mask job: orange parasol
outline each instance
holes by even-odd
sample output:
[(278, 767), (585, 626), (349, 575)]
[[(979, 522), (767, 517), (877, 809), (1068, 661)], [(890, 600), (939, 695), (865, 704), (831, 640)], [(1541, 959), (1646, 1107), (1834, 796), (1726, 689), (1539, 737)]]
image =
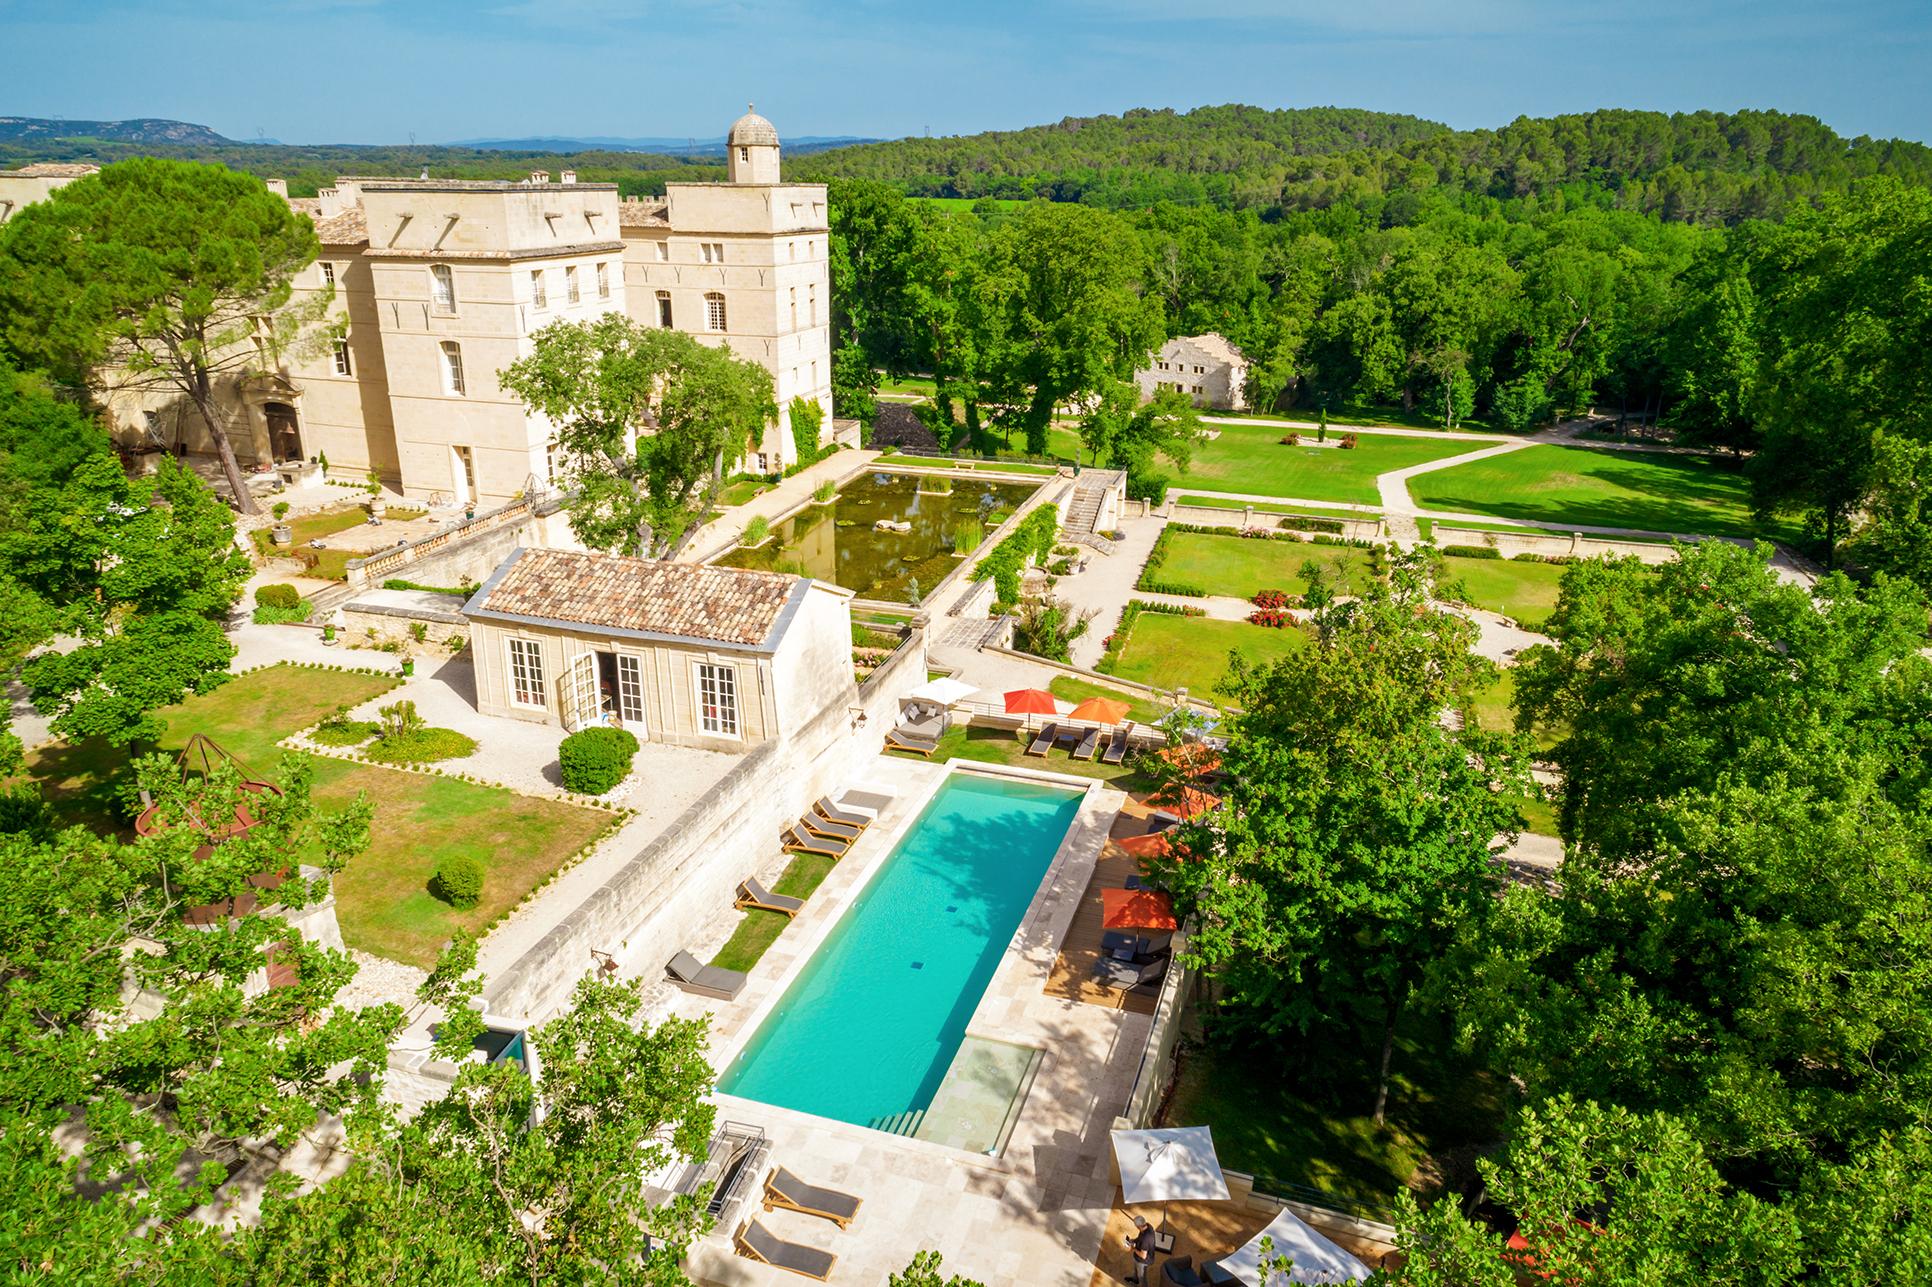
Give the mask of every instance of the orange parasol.
[(1187, 820), (1194, 820), (1219, 807), (1222, 802), (1220, 797), (1191, 786), (1181, 785), (1167, 788), (1150, 798), (1149, 802), (1161, 810)]
[(1052, 715), (1057, 713), (1058, 708), (1056, 700), (1049, 692), (1037, 689), (1022, 689), (1006, 692), (1004, 696), (1005, 711), (1009, 714), (1039, 714)]
[(1136, 858), (1166, 858), (1172, 853), (1171, 846), (1166, 832), (1152, 832), (1123, 838), (1115, 842), (1121, 850)]
[(1128, 716), (1131, 707), (1126, 702), (1103, 698), (1090, 698), (1075, 706), (1068, 718), (1108, 725), (1120, 725)]
[(1116, 889), (1103, 889), (1103, 929), (1121, 929), (1176, 930), (1178, 926), (1169, 895), (1155, 891)]
[(1157, 754), (1163, 761), (1176, 768), (1192, 774), (1205, 774), (1217, 771), (1221, 763), (1219, 754), (1210, 747), (1202, 743), (1180, 743), (1161, 748)]

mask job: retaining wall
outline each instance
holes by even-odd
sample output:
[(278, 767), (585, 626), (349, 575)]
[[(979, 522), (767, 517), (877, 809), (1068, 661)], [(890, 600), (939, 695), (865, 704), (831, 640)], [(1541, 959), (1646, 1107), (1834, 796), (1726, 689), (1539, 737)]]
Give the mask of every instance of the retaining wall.
[[(1174, 502), (1169, 507), (1169, 517), (1174, 521), (1200, 526), (1221, 528), (1307, 531), (1293, 525), (1295, 516), (1256, 510), (1242, 510), (1200, 506)], [(1353, 540), (1382, 541), (1388, 539), (1384, 524), (1379, 517), (1349, 518), (1338, 513), (1333, 518), (1343, 526), (1341, 533), (1327, 533)]]
[(924, 632), (913, 631), (900, 649), (869, 676), (795, 732), (753, 748), (738, 765), (525, 953), (491, 980), (484, 993), (487, 1011), (522, 1022), (544, 1020), (562, 1007), (577, 979), (593, 967), (592, 950), (612, 953), (625, 971), (651, 976), (732, 901), (737, 883), (778, 845), (781, 829), (800, 815), (818, 795), (834, 793), (865, 772), (895, 722), (902, 697), (927, 679)]
[[(1669, 542), (1648, 542), (1592, 536), (1580, 533), (1508, 533), (1467, 528), (1437, 522), (1432, 529), (1437, 546), (1461, 545), (1493, 548), (1505, 557), (1528, 553), (1550, 556), (1589, 558), (1605, 555), (1616, 557), (1634, 556), (1646, 564), (1671, 563), (1676, 557), (1674, 548)], [(1685, 537), (1683, 543), (1691, 544), (1706, 538)]]

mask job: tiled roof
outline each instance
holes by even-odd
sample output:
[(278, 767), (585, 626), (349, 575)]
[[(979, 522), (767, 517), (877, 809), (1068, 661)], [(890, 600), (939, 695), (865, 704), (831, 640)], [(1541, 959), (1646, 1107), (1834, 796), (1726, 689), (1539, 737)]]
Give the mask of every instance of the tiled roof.
[(667, 203), (660, 201), (647, 201), (635, 198), (628, 198), (619, 203), (619, 227), (667, 227), (669, 223)]
[(465, 610), (478, 612), (745, 646), (766, 644), (801, 578), (776, 573), (558, 550), (524, 549)]
[(41, 177), (64, 177), (75, 178), (98, 173), (99, 167), (89, 163), (42, 163), (30, 164), (4, 173), (16, 176)]
[(318, 238), (324, 245), (353, 245), (366, 243), (369, 239), (364, 211), (359, 207), (351, 207), (328, 217), (314, 216)]
[(1231, 342), (1217, 333), (1208, 333), (1200, 335), (1182, 338), (1177, 342), (1191, 345), (1220, 362), (1238, 364), (1245, 362), (1246, 358)]

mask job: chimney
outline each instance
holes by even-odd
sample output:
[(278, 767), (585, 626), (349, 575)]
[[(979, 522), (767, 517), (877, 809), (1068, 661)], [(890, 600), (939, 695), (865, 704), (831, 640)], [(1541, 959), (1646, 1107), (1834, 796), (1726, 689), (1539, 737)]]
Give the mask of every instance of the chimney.
[(533, 185), (543, 185), (548, 183), (549, 179), (549, 172), (545, 170), (534, 170), (530, 172), (529, 182)]
[(274, 178), (264, 180), (267, 188), (272, 192), (286, 199), (288, 198), (288, 188), (286, 179)]
[(571, 185), (577, 183), (577, 175), (575, 170), (571, 169), (564, 169), (560, 175), (560, 183), (567, 185)]

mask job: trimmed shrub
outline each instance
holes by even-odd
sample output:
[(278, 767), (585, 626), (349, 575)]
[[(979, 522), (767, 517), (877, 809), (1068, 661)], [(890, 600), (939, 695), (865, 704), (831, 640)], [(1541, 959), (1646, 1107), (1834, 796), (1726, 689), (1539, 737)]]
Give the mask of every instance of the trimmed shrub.
[(633, 758), (639, 747), (638, 739), (628, 730), (606, 727), (591, 727), (567, 736), (560, 745), (559, 762), (562, 785), (568, 790), (589, 795), (600, 795), (614, 788), (628, 775)]
[(1358, 443), (1357, 435), (1353, 433), (1348, 433), (1341, 436), (1339, 440), (1339, 445), (1340, 449), (1349, 450), (1355, 449)]
[(1499, 550), (1488, 546), (1448, 545), (1441, 548), (1441, 554), (1446, 557), (1455, 557), (1492, 560), (1500, 560), (1504, 557)]
[(484, 884), (484, 870), (479, 860), (468, 854), (459, 853), (446, 856), (438, 863), (431, 881), (431, 892), (455, 908), (464, 909), (474, 907), (481, 897)]
[(1556, 554), (1544, 554), (1532, 552), (1524, 552), (1511, 557), (1511, 561), (1565, 566), (1570, 565), (1578, 561), (1575, 556)]
[(301, 595), (295, 586), (281, 583), (258, 586), (254, 597), (256, 606), (280, 609), (294, 609), (301, 601)]
[(1257, 607), (1266, 610), (1279, 610), (1299, 605), (1301, 598), (1276, 589), (1265, 589), (1256, 593), (1250, 601)]
[(1301, 437), (1299, 433), (1292, 432), (1279, 439), (1280, 445), (1285, 445), (1296, 446), (1300, 445)]
[(1292, 619), (1284, 612), (1272, 609), (1261, 609), (1250, 614), (1247, 619), (1251, 624), (1268, 628), (1284, 628), (1292, 624)]
[(465, 757), (476, 751), (477, 744), (473, 739), (454, 730), (434, 727), (421, 727), (409, 731), (382, 735), (371, 745), (366, 754), (371, 762), (390, 764), (419, 764)]
[(1137, 582), (1135, 588), (1141, 592), (1168, 594), (1189, 597), (1207, 597), (1209, 592), (1206, 588), (1192, 583), (1170, 582), (1143, 575)]
[(350, 720), (339, 714), (327, 719), (309, 734), (309, 740), (320, 745), (338, 747), (357, 745), (375, 736), (380, 728), (376, 722)]
[(1153, 506), (1158, 506), (1164, 503), (1169, 487), (1169, 479), (1163, 475), (1153, 474), (1129, 474), (1125, 490), (1127, 498), (1131, 500), (1144, 501)]
[(1342, 533), (1345, 529), (1342, 521), (1296, 515), (1279, 515), (1278, 520), (1282, 527), (1306, 532), (1336, 534)]

